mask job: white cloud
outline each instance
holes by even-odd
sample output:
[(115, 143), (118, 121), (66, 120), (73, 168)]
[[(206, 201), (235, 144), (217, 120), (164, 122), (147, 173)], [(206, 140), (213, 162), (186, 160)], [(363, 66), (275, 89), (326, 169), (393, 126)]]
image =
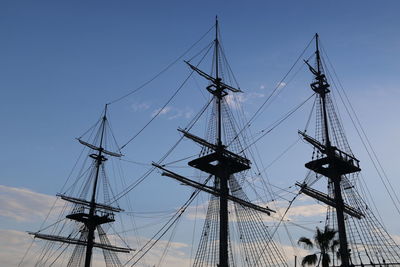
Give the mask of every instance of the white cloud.
[(140, 103), (133, 103), (132, 102), (131, 107), (135, 112), (137, 111), (148, 110), (150, 107), (151, 106), (147, 103), (144, 102)]
[[(186, 251), (192, 246), (181, 242), (170, 242), (166, 240), (160, 240), (145, 257), (144, 257), (134, 266), (144, 267), (157, 266), (164, 251), (167, 243), (169, 247), (168, 252), (162, 260), (162, 266), (168, 267), (183, 266), (190, 266), (191, 259)], [(17, 266), (22, 259), (23, 255), (30, 245), (32, 241), (32, 238), (24, 232), (12, 230), (0, 230), (0, 240), (7, 240), (7, 242), (0, 242), (0, 266)], [(292, 255), (298, 255), (300, 261), (302, 256), (303, 256), (310, 252), (298, 247), (294, 247), (277, 242), (276, 243), (287, 256), (290, 264), (293, 259)], [(37, 241), (35, 241), (30, 249), (21, 266), (34, 266), (37, 260), (37, 256), (41, 250), (41, 244)], [(99, 250), (95, 250), (94, 257), (94, 266), (103, 267), (105, 266), (103, 258)], [(119, 257), (122, 263), (126, 263), (127, 257), (132, 257), (134, 252), (126, 255), (118, 254)], [(234, 252), (239, 253), (238, 249), (239, 245), (234, 242)], [(70, 255), (71, 255), (69, 250), (65, 257), (67, 261)], [(132, 237), (128, 239), (128, 243), (133, 243)], [(145, 242), (149, 240), (143, 238), (142, 241)]]
[(225, 98), (225, 100), (229, 107), (233, 109), (238, 109), (240, 108), (242, 103), (245, 102), (246, 98), (245, 98), (244, 94), (228, 94)]
[(391, 236), (393, 240), (394, 240), (397, 245), (400, 245), (400, 235), (392, 234)]
[(254, 99), (263, 98), (265, 95), (261, 93), (253, 92), (249, 92), (247, 93), (230, 94), (225, 97), (225, 99), (226, 103), (233, 109), (238, 109), (242, 107), (240, 106), (244, 103)]
[[(326, 209), (323, 205), (317, 204), (304, 204), (291, 207), (285, 217), (286, 220), (295, 221), (302, 218), (317, 216), (321, 215), (322, 216), (326, 214)], [(203, 220), (206, 218), (207, 209), (209, 202), (205, 202), (196, 206), (192, 206), (188, 207), (185, 213), (187, 219), (194, 220), (198, 219)], [(286, 211), (286, 207), (278, 208), (277, 213), (271, 213), (271, 216), (265, 214), (261, 214), (263, 221), (268, 223), (272, 222), (276, 222), (280, 220), (282, 215)], [(229, 221), (236, 221), (236, 217), (234, 215), (234, 205), (229, 201), (229, 211), (232, 215)], [(272, 207), (270, 203), (254, 203), (262, 207)], [(280, 205), (276, 201), (275, 204)]]
[(188, 119), (192, 117), (193, 115), (193, 110), (192, 110), (188, 108), (182, 109), (174, 108), (171, 112), (171, 116), (167, 118), (170, 120), (179, 118), (183, 118)]
[[(165, 256), (161, 261), (162, 262), (161, 266), (171, 267), (176, 266), (190, 266), (190, 258), (187, 254), (185, 250), (187, 250), (191, 246), (185, 243), (163, 240), (159, 240), (155, 246), (134, 266), (146, 267), (151, 266), (158, 266), (159, 260), (160, 262), (161, 257), (164, 253), (166, 246), (168, 246), (168, 252)], [(143, 244), (151, 239), (142, 238)], [(139, 257), (135, 257), (134, 260), (130, 261), (130, 265), (131, 264)]]
[(315, 216), (322, 215), (326, 214), (327, 208), (319, 204), (309, 204), (307, 205), (303, 205), (295, 206), (290, 208), (287, 214), (287, 218), (290, 218), (294, 216), (299, 217), (310, 217)]
[(276, 85), (278, 89), (281, 89), (287, 85), (285, 82), (279, 82), (281, 83), (277, 83), (277, 85)]
[[(28, 189), (11, 187), (0, 185), (0, 216), (4, 216), (12, 219), (18, 222), (41, 222), (45, 218), (49, 211), (53, 206), (56, 197), (38, 193)], [(28, 233), (11, 229), (0, 229), (0, 246), (0, 266), (17, 266), (30, 245), (33, 239)], [(180, 242), (171, 242), (160, 240), (154, 248), (149, 253), (137, 266), (150, 266), (157, 265), (159, 260), (163, 254), (166, 244), (169, 243), (169, 252), (163, 260), (163, 266), (189, 266), (190, 260), (185, 251), (190, 245)], [(30, 249), (21, 266), (34, 266), (46, 240), (35, 239), (35, 241)], [(94, 266), (105, 267), (104, 260), (100, 250), (96, 250), (94, 254)], [(70, 248), (65, 251), (65, 257), (60, 258), (64, 265), (71, 253)], [(137, 244), (133, 240), (138, 239), (131, 236), (127, 238), (129, 244)], [(127, 255), (119, 255), (122, 263), (125, 263)], [(57, 205), (55, 213), (60, 213)], [(147, 241), (148, 239), (141, 237), (141, 241)], [(49, 255), (57, 256), (58, 254), (49, 253)], [(60, 245), (56, 245), (53, 249), (57, 249)], [(113, 234), (108, 238), (113, 239)]]
[[(46, 242), (38, 239), (33, 240), (32, 236), (24, 232), (13, 230), (0, 230), (0, 240), (7, 240), (7, 242), (0, 242), (0, 266), (23, 266), (21, 267), (35, 266), (42, 251), (42, 245)], [(93, 266), (105, 267), (104, 259), (99, 250), (95, 250), (93, 256)], [(64, 267), (71, 254), (71, 249), (64, 251), (65, 257), (60, 257), (59, 261), (55, 262), (56, 266), (62, 262)], [(59, 254), (55, 253), (47, 253), (52, 256), (52, 260), (48, 262), (52, 262)], [(51, 252), (56, 252), (59, 246), (57, 245), (50, 249)], [(27, 252), (26, 256), (24, 257), (25, 252)], [(47, 260), (46, 256), (43, 260)], [(47, 267), (50, 264), (46, 264)]]
[(172, 110), (172, 107), (167, 106), (167, 107), (162, 108), (162, 109), (160, 108), (153, 111), (151, 115), (153, 117), (157, 115), (164, 115), (168, 113)]
[[(0, 240), (3, 240), (0, 243), (0, 266), (18, 266), (18, 265), (29, 246), (32, 241), (32, 237), (31, 237), (26, 233), (20, 231), (10, 230), (0, 230)], [(34, 262), (30, 261), (29, 256), (22, 266), (33, 266)], [(31, 249), (33, 250), (37, 248), (34, 245)]]
[(162, 109), (157, 109), (152, 112), (151, 116), (153, 117), (157, 115), (168, 115), (167, 119), (170, 120), (176, 119), (179, 118), (183, 118), (188, 119), (192, 117), (193, 115), (193, 110), (190, 108), (179, 108), (168, 106)]
[[(301, 194), (297, 199), (286, 214), (285, 219), (293, 220), (293, 221), (307, 217), (321, 216), (325, 216), (327, 210), (325, 205), (320, 205), (322, 204), (315, 203), (315, 200), (308, 196)], [(275, 204), (279, 207), (277, 211), (277, 215), (283, 215), (287, 208), (287, 202), (275, 201)]]
[(280, 244), (280, 246), (282, 250), (285, 254), (287, 258), (288, 264), (290, 266), (294, 266), (294, 255), (297, 256), (297, 266), (300, 266), (300, 263), (303, 257), (310, 254), (310, 251), (308, 251), (302, 248), (295, 246), (297, 247), (294, 247), (290, 245), (284, 245)]
[(53, 205), (56, 199), (56, 197), (51, 196), (34, 192), (28, 189), (21, 188), (17, 188), (0, 185), (0, 216), (8, 217), (18, 222), (26, 222), (41, 221), (47, 214)]
[[(8, 187), (0, 185), (0, 215), (9, 217), (17, 221), (23, 221), (27, 222), (34, 221), (46, 215), (48, 210), (52, 205), (55, 198), (47, 195), (34, 192), (28, 189)], [(157, 265), (165, 249), (167, 244), (169, 244), (168, 252), (162, 260), (162, 266), (172, 267), (173, 266), (189, 266), (191, 261), (190, 254), (191, 245), (177, 240), (170, 242), (167, 240), (160, 240), (153, 248), (136, 266), (145, 267)], [(0, 240), (7, 240), (7, 242), (0, 242), (0, 266), (17, 266), (23, 254), (31, 243), (32, 239), (29, 235), (23, 232), (9, 229), (0, 229)], [(302, 218), (315, 216), (325, 214), (326, 210), (324, 206), (313, 203), (309, 203), (309, 197), (299, 197), (297, 205), (291, 208), (286, 218), (294, 222)], [(193, 206), (188, 209), (185, 217), (189, 223), (195, 218), (200, 220), (205, 218), (208, 201), (197, 206)], [(289, 263), (292, 263), (293, 259), (292, 255), (297, 255), (299, 260), (309, 252), (300, 248), (277, 242), (277, 245), (280, 246), (288, 257)], [(33, 266), (36, 261), (35, 255), (38, 255), (44, 241), (35, 240), (31, 249), (22, 266)], [(104, 267), (102, 256), (97, 250), (94, 257), (95, 266)], [(128, 244), (134, 248), (141, 248), (135, 243), (136, 237), (128, 236)], [(122, 263), (124, 263), (129, 255), (119, 255)], [(263, 217), (267, 223), (273, 220), (268, 216)], [(393, 235), (393, 237), (398, 243), (400, 240), (400, 236)], [(142, 244), (150, 239), (140, 237)], [(282, 214), (284, 208), (277, 210)], [(284, 204), (277, 201), (277, 205)], [(235, 220), (234, 215), (230, 219)], [(114, 237), (111, 234), (110, 239)], [(197, 224), (201, 227), (201, 223)], [(132, 256), (134, 252), (130, 254)]]
[(248, 99), (258, 98), (262, 98), (266, 95), (265, 94), (252, 92), (253, 93), (248, 93), (247, 95)]

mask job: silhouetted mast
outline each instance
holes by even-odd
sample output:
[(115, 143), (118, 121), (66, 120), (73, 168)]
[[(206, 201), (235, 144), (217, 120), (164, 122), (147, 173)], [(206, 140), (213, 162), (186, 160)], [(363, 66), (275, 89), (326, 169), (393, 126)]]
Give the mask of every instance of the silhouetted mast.
[(309, 67), (311, 72), (315, 75), (315, 81), (310, 85), (312, 90), (318, 94), (321, 100), (322, 115), (324, 138), (325, 144), (321, 144), (316, 140), (301, 132), (305, 140), (309, 142), (321, 152), (326, 157), (309, 162), (305, 166), (310, 169), (329, 178), (329, 180), (334, 186), (334, 199), (314, 189), (308, 188), (305, 184), (300, 185), (302, 192), (327, 204), (333, 206), (336, 210), (338, 231), (339, 235), (341, 261), (343, 267), (349, 267), (350, 265), (344, 213), (359, 218), (365, 216), (353, 208), (345, 204), (343, 200), (341, 187), (342, 175), (360, 171), (358, 160), (352, 156), (331, 145), (328, 121), (328, 116), (326, 104), (326, 95), (330, 92), (326, 77), (322, 70), (322, 65), (319, 48), (319, 38), (318, 34), (315, 35), (316, 43), (316, 57), (317, 71), (306, 61), (306, 63)]
[(330, 92), (328, 88), (329, 86), (326, 81), (325, 75), (322, 74), (321, 67), (321, 61), (319, 47), (319, 37), (318, 32), (315, 36), (316, 42), (316, 51), (317, 71), (316, 78), (318, 82), (319, 87), (321, 90), (317, 93), (321, 96), (322, 102), (323, 111), (324, 127), (325, 138), (326, 144), (325, 144), (328, 149), (331, 146), (329, 133), (328, 122), (326, 106), (326, 94)]
[[(250, 160), (242, 156), (229, 151), (223, 143), (222, 136), (223, 119), (221, 106), (224, 97), (228, 95), (228, 90), (234, 93), (241, 92), (240, 90), (224, 83), (219, 75), (219, 56), (220, 47), (218, 37), (218, 19), (216, 18), (214, 43), (215, 47), (214, 53), (215, 59), (215, 78), (186, 61), (190, 68), (212, 83), (207, 87), (207, 91), (215, 97), (217, 114), (216, 115), (216, 139), (214, 144), (210, 142), (192, 134), (184, 130), (178, 130), (188, 138), (208, 149), (211, 153), (202, 156), (189, 162), (189, 165), (215, 177), (214, 184), (214, 188), (197, 182), (173, 172), (160, 165), (153, 163), (153, 165), (162, 170), (164, 175), (175, 179), (185, 184), (211, 194), (219, 198), (219, 255), (217, 267), (229, 267), (229, 229), (228, 206), (228, 200), (232, 201), (241, 205), (244, 209), (247, 208), (269, 214), (274, 211), (268, 208), (260, 207), (245, 200), (234, 196), (229, 191), (229, 181), (232, 175), (249, 169), (251, 164)], [(258, 260), (264, 256), (260, 255)], [(268, 240), (265, 242), (272, 242)]]
[(98, 181), (99, 173), (102, 163), (107, 159), (102, 155), (103, 147), (103, 141), (105, 128), (107, 108), (107, 104), (105, 108), (105, 113), (102, 120), (101, 130), (101, 134), (98, 152), (97, 155), (93, 154), (89, 155), (96, 161), (96, 172), (95, 179), (93, 184), (93, 188), (90, 206), (89, 214), (88, 219), (86, 225), (88, 229), (88, 237), (86, 250), (85, 267), (90, 267), (94, 240), (94, 234), (96, 227), (99, 223), (94, 220), (94, 216), (96, 209), (96, 193)]
[[(221, 267), (227, 267), (228, 265), (228, 203), (227, 196), (229, 192), (228, 186), (229, 172), (224, 172), (223, 169), (219, 176), (220, 189), (221, 193), (220, 200), (220, 226), (219, 261)], [(219, 57), (218, 53), (219, 49), (218, 30), (218, 18), (216, 18), (215, 52), (216, 79), (215, 87), (216, 85), (215, 95), (217, 98), (218, 116), (217, 139), (217, 151), (222, 151), (224, 148), (222, 144), (222, 120), (221, 103), (223, 96), (223, 89), (220, 83), (221, 79), (219, 77)]]
[[(348, 247), (346, 231), (344, 213), (344, 203), (341, 192), (341, 177), (342, 173), (332, 172), (328, 178), (333, 182), (336, 207), (337, 220), (339, 237), (340, 247), (340, 251), (342, 266), (347, 267), (350, 265), (349, 258), (349, 251)], [(319, 47), (319, 37), (317, 33), (315, 37), (316, 41), (316, 50), (317, 68), (317, 73), (316, 78), (318, 82), (318, 88), (321, 89), (316, 92), (321, 96), (322, 102), (324, 125), (325, 138), (327, 154), (328, 158), (335, 158), (335, 153), (331, 146), (328, 124), (327, 112), (326, 105), (326, 94), (330, 92), (328, 88), (330, 86), (326, 81), (326, 77), (321, 71), (321, 61)], [(333, 169), (338, 167), (332, 162), (330, 167)]]
[[(61, 194), (56, 195), (64, 200), (74, 204), (73, 210), (66, 218), (83, 224), (80, 231), (80, 237), (76, 238), (53, 235), (49, 235), (40, 233), (31, 233), (37, 238), (53, 241), (56, 241), (85, 247), (84, 266), (89, 267), (91, 266), (93, 251), (94, 247), (100, 248), (107, 251), (105, 258), (107, 266), (122, 266), (114, 252), (120, 252), (129, 253), (132, 249), (122, 247), (112, 246), (109, 241), (104, 230), (100, 225), (114, 222), (114, 212), (122, 212), (120, 208), (96, 202), (96, 195), (100, 176), (103, 164), (107, 159), (104, 155), (119, 157), (123, 155), (118, 153), (109, 151), (104, 148), (104, 142), (107, 120), (107, 104), (99, 127), (100, 139), (98, 145), (88, 143), (80, 139), (78, 141), (85, 146), (96, 152), (89, 155), (94, 161), (94, 178), (91, 191), (90, 202), (83, 198), (77, 198)], [(70, 259), (68, 266), (80, 263), (82, 259), (79, 250), (75, 249), (73, 254)], [(98, 231), (99, 241), (95, 243), (95, 232)]]
[(216, 16), (215, 37), (215, 61), (216, 79), (215, 77), (216, 83), (216, 91), (218, 111), (218, 115), (217, 123), (218, 121), (217, 130), (217, 143), (220, 147), (222, 144), (222, 117), (221, 108), (222, 92), (220, 84), (221, 78), (220, 80), (219, 73), (219, 50), (218, 29), (218, 19)]

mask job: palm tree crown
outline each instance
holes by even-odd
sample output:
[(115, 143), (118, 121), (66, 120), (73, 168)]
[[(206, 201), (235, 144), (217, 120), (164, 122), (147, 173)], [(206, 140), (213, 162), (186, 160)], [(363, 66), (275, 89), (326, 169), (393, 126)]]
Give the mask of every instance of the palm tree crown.
[(309, 265), (314, 265), (322, 263), (322, 267), (329, 267), (331, 260), (330, 253), (335, 254), (339, 245), (339, 241), (335, 238), (337, 231), (329, 228), (330, 227), (325, 226), (325, 228), (322, 232), (317, 226), (316, 231), (314, 238), (314, 242), (307, 237), (303, 237), (299, 238), (298, 243), (304, 246), (303, 247), (307, 249), (312, 249), (315, 247), (320, 251), (306, 256), (301, 261), (302, 266)]

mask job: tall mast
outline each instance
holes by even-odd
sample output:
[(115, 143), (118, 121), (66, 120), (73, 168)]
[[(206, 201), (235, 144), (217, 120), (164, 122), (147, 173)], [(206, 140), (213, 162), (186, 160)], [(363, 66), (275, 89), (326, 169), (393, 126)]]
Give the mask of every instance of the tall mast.
[[(79, 198), (62, 194), (57, 195), (62, 199), (73, 204), (72, 211), (66, 217), (66, 218), (81, 224), (79, 238), (72, 237), (71, 234), (67, 236), (41, 233), (40, 232), (32, 233), (35, 237), (42, 239), (76, 245), (73, 253), (69, 261), (68, 266), (77, 264), (86, 267), (91, 267), (93, 248), (101, 248), (105, 257), (112, 259), (116, 266), (121, 266), (120, 261), (115, 253), (118, 252), (128, 253), (132, 250), (129, 248), (119, 247), (111, 245), (104, 230), (100, 225), (114, 222), (114, 212), (122, 212), (122, 209), (108, 205), (108, 203), (100, 203), (96, 202), (99, 185), (101, 180), (103, 163), (108, 159), (104, 156), (120, 157), (123, 155), (115, 152), (108, 151), (105, 147), (107, 116), (107, 106), (106, 104), (102, 119), (97, 131), (95, 143), (88, 143), (78, 138), (79, 142), (94, 152), (88, 156), (95, 162), (91, 166), (91, 170), (88, 172), (90, 181), (93, 179), (91, 190), (91, 195), (87, 198)], [(95, 232), (98, 231), (99, 239), (95, 243)], [(81, 196), (85, 195), (87, 191), (82, 191)], [(80, 249), (85, 247), (86, 249)]]
[[(217, 163), (222, 166), (218, 177), (217, 182), (219, 182), (220, 190), (220, 211), (219, 218), (220, 216), (219, 243), (219, 267), (228, 267), (228, 223), (228, 201), (227, 197), (229, 193), (228, 185), (229, 173), (225, 171), (225, 169), (222, 162)], [(216, 85), (217, 111), (218, 120), (217, 131), (217, 153), (221, 154), (224, 148), (222, 142), (222, 117), (221, 106), (222, 98), (224, 97), (223, 93), (223, 89), (221, 86), (221, 79), (219, 76), (219, 51), (218, 28), (218, 19), (216, 16), (215, 35), (215, 52), (216, 80), (215, 86)]]
[[(357, 173), (361, 171), (359, 161), (352, 153), (348, 144), (339, 119), (335, 111), (335, 107), (331, 99), (329, 85), (325, 76), (319, 48), (319, 37), (316, 33), (316, 62), (315, 67), (305, 61), (315, 78), (310, 86), (317, 96), (318, 109), (316, 130), (319, 140), (308, 135), (304, 132), (299, 132), (307, 142), (314, 146), (314, 150), (319, 152), (316, 158), (314, 157), (304, 166), (314, 172), (307, 176), (303, 183), (296, 183), (300, 188), (300, 192), (328, 205), (328, 212), (326, 226), (332, 227), (337, 230), (339, 237), (339, 248), (341, 267), (360, 266), (399, 266), (400, 258), (400, 248), (375, 216), (356, 189)], [(328, 178), (328, 193), (326, 194), (309, 186), (314, 183), (323, 176)]]
[(321, 73), (321, 62), (320, 58), (319, 43), (319, 37), (318, 33), (315, 34), (316, 46), (316, 55), (317, 65), (317, 69), (318, 73)]
[[(333, 182), (334, 188), (334, 199), (336, 203), (336, 210), (338, 229), (339, 238), (340, 246), (340, 251), (342, 266), (347, 267), (349, 266), (349, 255), (348, 246), (345, 223), (344, 212), (344, 203), (341, 190), (341, 178), (342, 180), (341, 174), (333, 172), (329, 179)], [(321, 90), (320, 94), (322, 102), (324, 125), (325, 139), (327, 152), (327, 156), (331, 158), (335, 156), (331, 146), (329, 130), (327, 114), (326, 101), (326, 94), (329, 93), (329, 90)], [(325, 75), (322, 74), (321, 69), (321, 61), (319, 47), (319, 36), (320, 35), (316, 34), (316, 47), (317, 69), (318, 74), (317, 78), (320, 88), (323, 88), (327, 86)], [(332, 163), (332, 168), (335, 168), (334, 164)]]
[(323, 124), (324, 140), (324, 144), (321, 144), (316, 140), (302, 133), (305, 140), (309, 142), (321, 151), (327, 157), (306, 163), (306, 167), (329, 178), (329, 182), (333, 184), (334, 188), (334, 195), (333, 199), (325, 196), (313, 189), (309, 189), (304, 185), (302, 185), (302, 192), (328, 204), (332, 206), (336, 209), (338, 231), (339, 237), (341, 261), (343, 267), (350, 267), (348, 244), (346, 232), (344, 212), (352, 216), (359, 217), (363, 216), (356, 212), (350, 207), (343, 202), (341, 183), (343, 175), (359, 171), (358, 160), (335, 147), (331, 145), (326, 100), (327, 93), (330, 93), (329, 86), (325, 75), (322, 70), (322, 65), (319, 48), (319, 37), (317, 33), (315, 36), (316, 42), (316, 55), (317, 71), (306, 61), (306, 63), (315, 77), (316, 82), (311, 84), (311, 88), (318, 94), (321, 99), (322, 104), (321, 108)]
[[(216, 259), (213, 263), (218, 262), (217, 267), (229, 267), (229, 228), (228, 205), (228, 200), (240, 205), (241, 209), (256, 210), (270, 215), (273, 210), (255, 205), (244, 199), (238, 197), (234, 195), (241, 190), (239, 184), (234, 193), (229, 190), (229, 183), (236, 183), (233, 174), (250, 169), (251, 161), (244, 157), (228, 150), (222, 139), (223, 127), (223, 117), (222, 110), (223, 98), (228, 95), (228, 91), (235, 93), (242, 91), (225, 83), (220, 76), (220, 67), (219, 63), (220, 51), (220, 46), (218, 36), (219, 27), (217, 18), (216, 17), (215, 30), (215, 38), (214, 42), (215, 46), (213, 63), (215, 68), (214, 76), (208, 74), (186, 61), (190, 68), (212, 83), (207, 86), (207, 91), (212, 94), (216, 105), (216, 112), (215, 116), (216, 122), (216, 133), (215, 140), (209, 141), (194, 135), (184, 130), (180, 130), (186, 137), (199, 144), (204, 148), (207, 148), (207, 153), (200, 153), (200, 157), (188, 162), (188, 165), (209, 174), (215, 178), (213, 187), (199, 183), (167, 169), (160, 165), (154, 163), (153, 165), (162, 170), (164, 175), (170, 177), (195, 188), (216, 196), (219, 204), (218, 216), (220, 224), (213, 229), (218, 229), (218, 234), (215, 234), (215, 241), (219, 241), (218, 255), (214, 254)], [(253, 259), (253, 263), (257, 263), (261, 259), (258, 257)], [(259, 237), (264, 241), (265, 236)], [(212, 221), (216, 221), (214, 216)], [(208, 205), (215, 205), (213, 203)]]
[(222, 116), (221, 109), (222, 91), (220, 81), (221, 83), (221, 79), (219, 76), (219, 50), (218, 29), (218, 17), (216, 17), (215, 30), (215, 66), (216, 76), (215, 81), (216, 79), (216, 84), (217, 110), (218, 108), (217, 114), (218, 112), (217, 119), (217, 143), (220, 147), (222, 144)]
[(91, 157), (95, 159), (96, 163), (96, 171), (93, 188), (87, 224), (86, 225), (88, 229), (88, 235), (86, 251), (85, 263), (85, 267), (90, 267), (91, 263), (92, 253), (94, 242), (94, 233), (96, 228), (98, 224), (96, 224), (93, 218), (95, 214), (96, 208), (96, 193), (99, 175), (102, 162), (107, 159), (102, 155), (103, 149), (103, 141), (105, 129), (106, 121), (107, 106), (106, 104), (104, 115), (102, 119), (101, 132), (99, 147), (97, 155), (92, 153)]
[(219, 48), (218, 31), (219, 24), (218, 26), (218, 18), (216, 15), (215, 30), (215, 49), (216, 71), (216, 77), (218, 80), (219, 76), (219, 71), (218, 60), (219, 54), (218, 56), (219, 50), (218, 52)]
[[(326, 94), (330, 91), (322, 90), (319, 93), (321, 97), (322, 101), (323, 115), (324, 125), (325, 143), (326, 147), (330, 147), (331, 146), (330, 141), (329, 131), (327, 114), (326, 103)], [(325, 76), (322, 76), (321, 63), (320, 53), (319, 48), (319, 36), (317, 32), (315, 36), (316, 42), (316, 51), (317, 69), (317, 73), (316, 78), (321, 88), (323, 87), (325, 80)]]

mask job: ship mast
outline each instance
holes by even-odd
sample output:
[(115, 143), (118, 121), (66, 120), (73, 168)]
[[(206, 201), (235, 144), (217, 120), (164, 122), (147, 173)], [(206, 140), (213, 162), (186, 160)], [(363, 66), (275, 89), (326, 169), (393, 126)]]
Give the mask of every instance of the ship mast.
[(340, 256), (343, 267), (350, 267), (350, 258), (346, 230), (344, 212), (359, 219), (364, 216), (360, 212), (344, 203), (342, 195), (342, 176), (348, 174), (360, 171), (359, 165), (359, 161), (351, 155), (348, 154), (331, 144), (330, 138), (328, 113), (327, 109), (326, 96), (330, 93), (329, 86), (324, 73), (323, 73), (319, 47), (319, 37), (317, 33), (315, 36), (316, 42), (316, 61), (317, 69), (315, 69), (306, 61), (310, 70), (314, 75), (315, 81), (310, 85), (312, 90), (321, 98), (321, 108), (324, 144), (320, 143), (316, 140), (302, 132), (303, 138), (319, 150), (326, 157), (309, 162), (305, 166), (311, 170), (328, 177), (329, 182), (333, 184), (333, 189), (334, 197), (332, 198), (314, 189), (309, 188), (304, 184), (298, 184), (301, 188), (302, 192), (335, 208), (336, 212), (340, 247)]
[[(238, 204), (245, 209), (253, 210), (270, 215), (271, 212), (276, 212), (266, 207), (261, 207), (241, 198), (235, 197), (229, 189), (229, 183), (234, 174), (250, 169), (251, 163), (249, 159), (228, 150), (222, 139), (223, 125), (222, 104), (229, 91), (235, 94), (242, 91), (223, 82), (220, 76), (220, 68), (219, 64), (220, 56), (220, 45), (218, 37), (218, 19), (216, 17), (214, 47), (215, 47), (214, 54), (215, 77), (204, 72), (188, 62), (186, 62), (192, 70), (212, 83), (207, 87), (207, 91), (213, 95), (216, 105), (216, 132), (215, 141), (210, 142), (192, 134), (184, 130), (179, 130), (186, 137), (206, 148), (212, 153), (202, 156), (189, 162), (188, 165), (198, 169), (215, 177), (214, 186), (212, 187), (197, 182), (173, 172), (160, 165), (153, 163), (153, 165), (162, 170), (162, 175), (170, 177), (195, 188), (213, 195), (219, 198), (219, 242), (218, 267), (229, 267), (229, 223), (228, 200)], [(258, 256), (262, 258), (263, 254)]]
[[(57, 196), (64, 200), (73, 204), (72, 212), (65, 217), (82, 225), (79, 238), (72, 238), (70, 234), (68, 237), (57, 235), (50, 235), (37, 232), (31, 234), (38, 238), (46, 240), (59, 242), (76, 245), (77, 247), (85, 247), (84, 267), (91, 267), (93, 248), (96, 247), (102, 249), (105, 256), (106, 266), (122, 266), (115, 252), (129, 253), (132, 249), (122, 247), (112, 246), (109, 241), (104, 230), (100, 225), (114, 222), (114, 213), (124, 211), (118, 207), (111, 206), (106, 203), (97, 203), (97, 194), (101, 173), (103, 173), (103, 164), (108, 159), (104, 156), (121, 157), (123, 154), (109, 151), (104, 148), (104, 144), (106, 132), (107, 118), (107, 106), (106, 104), (103, 116), (97, 131), (99, 138), (98, 144), (92, 144), (79, 139), (78, 142), (95, 152), (88, 155), (93, 159), (94, 163), (91, 172), (94, 176), (88, 178), (93, 180), (91, 187), (90, 201), (83, 198), (78, 198), (62, 194), (57, 194)], [(69, 264), (83, 264), (83, 250), (79, 249), (75, 249), (73, 254), (69, 260)], [(95, 243), (95, 235), (96, 231), (98, 232), (99, 240)], [(112, 261), (112, 264), (107, 261)]]
[(107, 105), (105, 107), (105, 111), (104, 115), (102, 119), (101, 129), (101, 133), (99, 147), (97, 155), (93, 154), (89, 155), (95, 160), (96, 164), (96, 172), (93, 187), (88, 218), (86, 225), (88, 229), (88, 236), (86, 250), (85, 267), (90, 267), (92, 255), (93, 246), (94, 242), (94, 235), (96, 227), (100, 224), (94, 219), (96, 208), (96, 193), (99, 175), (100, 170), (102, 163), (107, 159), (102, 155), (103, 149), (103, 141), (106, 121)]
[[(219, 250), (220, 252), (219, 257), (220, 267), (228, 267), (228, 203), (227, 196), (229, 191), (228, 186), (229, 173), (222, 171), (219, 177), (219, 182), (221, 195), (220, 196), (220, 232), (219, 230), (220, 237)], [(222, 120), (221, 103), (223, 96), (223, 89), (220, 84), (221, 80), (219, 76), (219, 57), (218, 53), (219, 49), (218, 30), (218, 18), (216, 18), (215, 47), (215, 64), (216, 72), (215, 95), (217, 99), (217, 117), (218, 115), (217, 123), (218, 121), (217, 130), (217, 150), (219, 154), (224, 148), (222, 142)]]
[[(350, 265), (349, 258), (349, 252), (346, 231), (344, 213), (344, 202), (342, 197), (341, 180), (341, 174), (333, 172), (328, 178), (333, 182), (334, 188), (334, 199), (336, 206), (336, 210), (338, 229), (339, 238), (340, 246), (340, 251), (342, 266), (347, 267)], [(319, 37), (317, 33), (315, 37), (316, 41), (316, 49), (317, 71), (316, 79), (318, 82), (318, 88), (321, 89), (316, 92), (320, 95), (322, 100), (323, 118), (324, 122), (325, 144), (326, 149), (328, 158), (335, 158), (334, 150), (331, 145), (328, 124), (327, 112), (326, 103), (326, 94), (329, 93), (328, 86), (329, 86), (326, 82), (325, 75), (322, 74), (321, 69), (321, 62), (319, 46)], [(331, 167), (333, 169), (337, 167), (333, 163)]]

